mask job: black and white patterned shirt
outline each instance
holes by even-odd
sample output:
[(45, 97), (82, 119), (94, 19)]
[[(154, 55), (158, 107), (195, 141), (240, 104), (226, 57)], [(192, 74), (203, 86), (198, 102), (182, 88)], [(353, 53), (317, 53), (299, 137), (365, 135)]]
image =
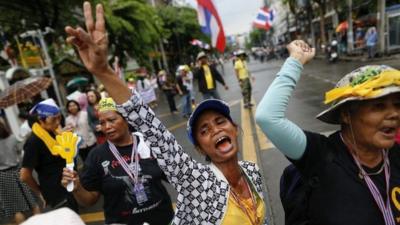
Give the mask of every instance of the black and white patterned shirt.
[[(165, 127), (148, 106), (143, 104), (143, 102), (137, 94), (134, 94), (129, 101), (117, 106), (118, 110), (128, 122), (136, 128), (140, 132), (144, 134), (147, 144), (151, 147), (152, 153), (157, 160), (160, 167), (164, 172), (170, 183), (174, 186), (178, 193), (175, 216), (171, 224), (206, 224), (219, 225), (223, 220), (227, 206), (230, 186), (226, 179), (220, 170), (212, 164), (208, 165), (197, 162), (184, 152), (181, 145), (178, 144), (173, 134), (169, 131)], [(241, 161), (240, 160), (239, 164), (256, 192), (263, 200), (263, 187), (261, 175), (258, 168), (254, 163)]]

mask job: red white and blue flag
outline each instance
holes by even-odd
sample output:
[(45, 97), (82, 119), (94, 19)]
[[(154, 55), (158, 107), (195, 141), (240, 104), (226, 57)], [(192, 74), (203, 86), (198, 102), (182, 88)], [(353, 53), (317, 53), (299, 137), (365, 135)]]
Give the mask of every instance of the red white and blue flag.
[(273, 9), (269, 9), (266, 7), (264, 7), (260, 9), (255, 20), (254, 19), (253, 25), (258, 28), (268, 30), (271, 28), (275, 15), (275, 11)]
[(212, 1), (213, 0), (197, 0), (198, 6), (197, 13), (198, 11), (198, 17), (199, 23), (202, 29), (202, 32), (210, 36), (212, 46), (221, 52), (224, 52), (225, 46), (225, 37), (223, 28), (222, 23), (219, 16), (217, 11)]

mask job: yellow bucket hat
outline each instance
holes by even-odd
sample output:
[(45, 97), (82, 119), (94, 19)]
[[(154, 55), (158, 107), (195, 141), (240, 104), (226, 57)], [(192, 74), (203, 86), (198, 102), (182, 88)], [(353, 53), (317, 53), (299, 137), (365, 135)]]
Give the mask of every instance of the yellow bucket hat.
[(319, 114), (317, 118), (322, 121), (332, 124), (339, 124), (339, 106), (350, 101), (357, 101), (373, 99), (385, 96), (393, 93), (400, 92), (400, 71), (385, 65), (369, 65), (358, 68), (346, 75), (337, 83), (335, 88), (325, 93), (325, 104), (331, 103), (330, 107)]

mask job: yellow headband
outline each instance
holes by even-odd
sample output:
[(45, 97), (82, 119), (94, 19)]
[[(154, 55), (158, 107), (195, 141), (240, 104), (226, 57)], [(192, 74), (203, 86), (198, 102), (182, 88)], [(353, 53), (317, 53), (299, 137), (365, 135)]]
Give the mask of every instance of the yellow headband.
[(111, 98), (102, 98), (99, 102), (99, 107), (98, 111), (100, 112), (109, 111), (117, 111), (116, 105), (113, 99)]

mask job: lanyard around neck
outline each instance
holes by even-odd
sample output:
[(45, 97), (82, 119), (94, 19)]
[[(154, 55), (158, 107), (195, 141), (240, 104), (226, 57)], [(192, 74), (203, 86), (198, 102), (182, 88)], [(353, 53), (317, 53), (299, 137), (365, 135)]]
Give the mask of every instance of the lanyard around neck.
[[(138, 177), (139, 171), (139, 157), (136, 144), (136, 140), (134, 135), (132, 135), (133, 142), (132, 145), (131, 160), (129, 166), (118, 151), (115, 145), (109, 141), (108, 142), (110, 151), (111, 151), (114, 156), (118, 161), (124, 170), (134, 183), (136, 185), (139, 181)], [(135, 159), (134, 162), (134, 167), (133, 164), (133, 159)]]
[(357, 156), (351, 151), (351, 149), (344, 140), (342, 134), (340, 134), (342, 140), (345, 145), (349, 148), (350, 152), (366, 183), (368, 188), (384, 217), (385, 225), (396, 225), (390, 203), (389, 189), (390, 183), (389, 184), (390, 178), (390, 163), (388, 158), (388, 154), (387, 150), (383, 150), (384, 168), (385, 173), (386, 195), (386, 204), (379, 190), (374, 183), (368, 174), (364, 169), (359, 161)]

